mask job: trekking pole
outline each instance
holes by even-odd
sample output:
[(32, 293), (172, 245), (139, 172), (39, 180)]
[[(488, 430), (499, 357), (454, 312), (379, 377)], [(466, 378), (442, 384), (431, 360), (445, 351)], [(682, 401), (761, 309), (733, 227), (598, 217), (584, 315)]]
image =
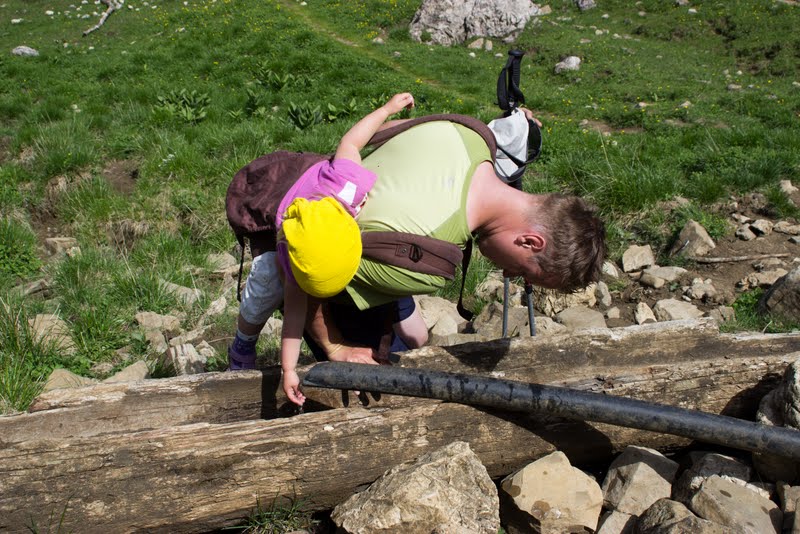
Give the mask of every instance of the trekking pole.
[(508, 277), (504, 277), (503, 309), (502, 318), (502, 324), (501, 337), (507, 337), (508, 319), (508, 309), (509, 289), (510, 281)]

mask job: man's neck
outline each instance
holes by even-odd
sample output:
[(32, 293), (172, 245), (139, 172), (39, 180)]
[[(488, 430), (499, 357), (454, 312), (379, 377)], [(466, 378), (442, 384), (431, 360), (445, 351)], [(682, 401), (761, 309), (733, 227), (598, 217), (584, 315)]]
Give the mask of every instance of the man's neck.
[(525, 196), (515, 189), (504, 183), (495, 173), (493, 165), (489, 162), (484, 162), (478, 166), (473, 176), (467, 199), (467, 220), (470, 231), (477, 234), (494, 233), (515, 222), (519, 223), (519, 216), (525, 208)]

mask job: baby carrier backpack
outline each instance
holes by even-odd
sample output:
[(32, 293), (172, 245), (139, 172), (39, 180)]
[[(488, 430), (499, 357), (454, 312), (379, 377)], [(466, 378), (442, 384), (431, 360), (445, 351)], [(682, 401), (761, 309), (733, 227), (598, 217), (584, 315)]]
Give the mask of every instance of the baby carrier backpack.
[[(312, 153), (277, 151), (257, 158), (237, 172), (228, 189), (226, 199), (226, 213), (230, 224), (242, 249), (239, 274), (239, 288), (241, 284), (245, 239), (249, 240), (252, 250), (260, 252), (275, 250), (276, 240), (276, 217), (279, 204), (292, 186), (308, 168), (330, 156)], [(449, 280), (454, 279), (457, 264), (462, 266), (462, 293), (468, 264), (472, 250), (472, 241), (468, 241), (464, 251), (453, 243), (425, 236), (399, 232), (362, 232), (362, 255), (371, 259), (416, 272), (441, 276)], [(378, 132), (369, 142), (367, 146), (378, 147), (396, 135), (422, 123), (433, 121), (449, 121), (471, 128), (484, 139), (493, 157), (496, 152), (496, 143), (493, 133), (483, 122), (471, 117), (453, 114), (439, 114), (412, 119)], [(461, 295), (458, 304), (459, 313), (469, 321), (473, 315), (464, 308)]]

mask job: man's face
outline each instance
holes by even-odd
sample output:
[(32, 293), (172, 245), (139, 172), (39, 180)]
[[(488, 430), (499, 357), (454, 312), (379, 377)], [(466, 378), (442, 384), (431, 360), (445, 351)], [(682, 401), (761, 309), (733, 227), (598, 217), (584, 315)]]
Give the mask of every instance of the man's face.
[(520, 245), (514, 236), (506, 235), (496, 235), (483, 238), (479, 238), (477, 242), (479, 249), (483, 255), (503, 271), (503, 276), (509, 278), (522, 277), (528, 283), (541, 287), (558, 289), (558, 282), (551, 277), (541, 271), (535, 259), (535, 253), (528, 248)]

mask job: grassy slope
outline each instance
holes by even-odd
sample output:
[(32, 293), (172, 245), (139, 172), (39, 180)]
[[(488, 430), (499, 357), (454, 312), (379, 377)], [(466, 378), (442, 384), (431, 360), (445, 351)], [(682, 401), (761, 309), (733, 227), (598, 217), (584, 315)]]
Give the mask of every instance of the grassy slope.
[[(0, 176), (0, 293), (12, 312), (0, 324), (0, 374), (41, 378), (56, 364), (84, 373), (97, 361), (117, 363), (115, 350), (128, 346), (135, 355), (147, 351), (132, 324), (135, 311), (184, 311), (188, 325), (207, 302), (185, 309), (159, 289), (159, 278), (215, 293), (214, 283), (183, 267), (204, 267), (206, 253), (230, 250), (234, 242), (224, 219), (223, 198), (232, 173), (252, 159), (274, 149), (330, 151), (348, 126), (383, 97), (410, 89), (421, 103), (416, 113), (459, 112), (489, 120), (495, 115), (494, 86), (507, 49), (496, 39), (494, 52), (478, 51), (473, 59), (465, 47), (444, 48), (411, 42), (405, 28), (420, 2), (404, 0), (312, 1), (305, 7), (292, 0), (153, 2), (130, 1), (98, 31), (84, 38), (80, 34), (97, 19), (76, 19), (77, 10), (43, 1), (6, 0), (0, 8)], [(800, 180), (800, 142), (800, 66), (800, 7), (765, 1), (696, 3), (697, 15), (663, 1), (603, 1), (600, 8), (582, 14), (567, 0), (552, 2), (553, 13), (521, 34), (515, 45), (527, 52), (521, 81), (530, 106), (546, 121), (545, 152), (529, 171), (527, 187), (535, 191), (570, 191), (592, 198), (607, 216), (615, 255), (630, 241), (645, 239), (664, 246), (675, 222), (651, 207), (678, 194), (693, 199), (692, 215), (731, 192), (773, 188), (780, 179)], [(58, 312), (69, 323), (79, 354), (69, 358), (27, 339), (18, 319), (43, 311)], [(40, 269), (35, 257), (37, 239), (47, 235), (75, 235), (84, 254)], [(329, 103), (341, 111), (353, 100), (351, 114), (301, 130), (288, 119), (290, 104), (327, 111)], [(103, 176), (104, 167), (114, 160), (133, 161), (139, 171), (131, 194), (121, 194)], [(16, 284), (43, 276), (53, 279), (55, 299), (23, 303), (8, 291)], [(186, 106), (190, 118), (205, 110), (205, 119), (191, 123), (160, 104), (159, 97), (176, 102), (178, 90), (195, 91), (198, 98)], [(553, 64), (571, 53), (584, 59), (580, 72), (555, 75)], [(22, 43), (40, 51), (38, 58), (18, 58), (6, 52)], [(600, 121), (616, 131), (608, 138), (594, 132), (582, 120)], [(82, 14), (104, 7), (79, 3)], [(63, 192), (52, 186), (60, 176), (67, 185)], [(371, 43), (379, 34), (387, 44)], [(744, 89), (726, 90), (732, 82)]]

